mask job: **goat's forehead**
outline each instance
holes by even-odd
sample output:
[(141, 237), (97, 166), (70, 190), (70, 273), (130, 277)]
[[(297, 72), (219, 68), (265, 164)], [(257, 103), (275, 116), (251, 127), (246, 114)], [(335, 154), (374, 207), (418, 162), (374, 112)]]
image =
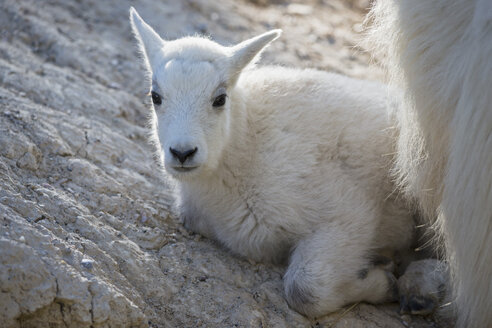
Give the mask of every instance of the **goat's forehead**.
[(193, 61), (177, 58), (176, 59), (172, 59), (163, 64), (159, 70), (155, 74), (153, 78), (153, 83), (157, 83), (161, 89), (168, 90), (173, 90), (178, 88), (184, 90), (206, 91), (207, 89), (215, 87), (223, 81), (223, 77), (220, 70), (213, 63), (206, 61)]
[(177, 94), (187, 93), (188, 95), (197, 94), (208, 94), (219, 85), (224, 83), (226, 71), (226, 65), (228, 56), (226, 48), (208, 39), (197, 37), (188, 37), (166, 42), (163, 51), (164, 55), (161, 62), (155, 68), (153, 75), (153, 84), (157, 84), (163, 93), (170, 92)]
[(226, 48), (208, 39), (199, 37), (187, 37), (176, 40), (167, 42), (164, 48), (167, 57), (172, 58), (184, 58), (191, 61), (214, 61), (226, 56)]

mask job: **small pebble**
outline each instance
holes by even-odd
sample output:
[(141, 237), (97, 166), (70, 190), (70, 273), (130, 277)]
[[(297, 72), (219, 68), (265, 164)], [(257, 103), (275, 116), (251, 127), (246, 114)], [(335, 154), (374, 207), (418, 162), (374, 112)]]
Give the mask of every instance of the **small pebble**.
[(303, 15), (301, 16), (307, 15), (311, 15), (313, 11), (313, 7), (309, 5), (300, 4), (292, 3), (287, 6), (287, 13), (293, 15)]
[(51, 185), (47, 183), (43, 183), (42, 186), (47, 189), (53, 190), (54, 189), (52, 185), (51, 187)]
[(121, 87), (118, 83), (114, 82), (110, 82), (108, 85), (109, 88), (114, 89), (121, 89)]
[(94, 261), (89, 259), (82, 259), (80, 263), (82, 266), (89, 270), (90, 270), (94, 267), (93, 266)]

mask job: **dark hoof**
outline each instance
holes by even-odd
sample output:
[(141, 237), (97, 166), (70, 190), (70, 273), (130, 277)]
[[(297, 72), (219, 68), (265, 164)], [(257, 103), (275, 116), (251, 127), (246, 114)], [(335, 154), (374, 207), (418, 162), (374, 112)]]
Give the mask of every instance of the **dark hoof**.
[(431, 314), (435, 310), (437, 305), (434, 299), (427, 297), (411, 295), (412, 296), (407, 297), (403, 294), (400, 298), (400, 314), (409, 314), (426, 315)]

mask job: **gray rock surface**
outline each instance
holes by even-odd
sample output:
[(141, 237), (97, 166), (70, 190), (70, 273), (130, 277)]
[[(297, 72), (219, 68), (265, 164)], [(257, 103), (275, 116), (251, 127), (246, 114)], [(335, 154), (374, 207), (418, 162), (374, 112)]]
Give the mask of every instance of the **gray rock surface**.
[(173, 212), (172, 188), (152, 159), (153, 151), (146, 141), (147, 88), (128, 23), (128, 10), (131, 4), (164, 36), (171, 38), (198, 32), (212, 34), (219, 42), (232, 43), (274, 27), (283, 28), (286, 34), (267, 51), (264, 61), (333, 70), (357, 77), (376, 78), (380, 72), (368, 68), (368, 56), (354, 50), (366, 1), (305, 1), (303, 6), (294, 6), (282, 1), (152, 1), (40, 0), (1, 0), (0, 5), (0, 326), (5, 327), (338, 327), (436, 327), (432, 320), (398, 315), (396, 305), (375, 306), (360, 304), (313, 322), (289, 309), (282, 296), (282, 267), (251, 263), (233, 256), (214, 242), (186, 232)]

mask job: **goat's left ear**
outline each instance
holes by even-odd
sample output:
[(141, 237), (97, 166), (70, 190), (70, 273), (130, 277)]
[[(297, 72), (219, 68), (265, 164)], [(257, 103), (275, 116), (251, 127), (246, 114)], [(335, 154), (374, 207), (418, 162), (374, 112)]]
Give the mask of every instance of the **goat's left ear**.
[(230, 58), (230, 75), (231, 79), (235, 81), (241, 72), (248, 64), (256, 62), (259, 58), (263, 49), (267, 47), (269, 44), (280, 36), (283, 31), (279, 29), (275, 29), (250, 39), (242, 42), (230, 48), (232, 54)]
[(165, 41), (143, 20), (135, 9), (132, 6), (130, 9), (130, 20), (133, 32), (139, 44), (139, 47), (143, 54), (147, 65), (150, 70), (154, 67), (158, 58), (159, 54), (161, 54), (165, 44)]

